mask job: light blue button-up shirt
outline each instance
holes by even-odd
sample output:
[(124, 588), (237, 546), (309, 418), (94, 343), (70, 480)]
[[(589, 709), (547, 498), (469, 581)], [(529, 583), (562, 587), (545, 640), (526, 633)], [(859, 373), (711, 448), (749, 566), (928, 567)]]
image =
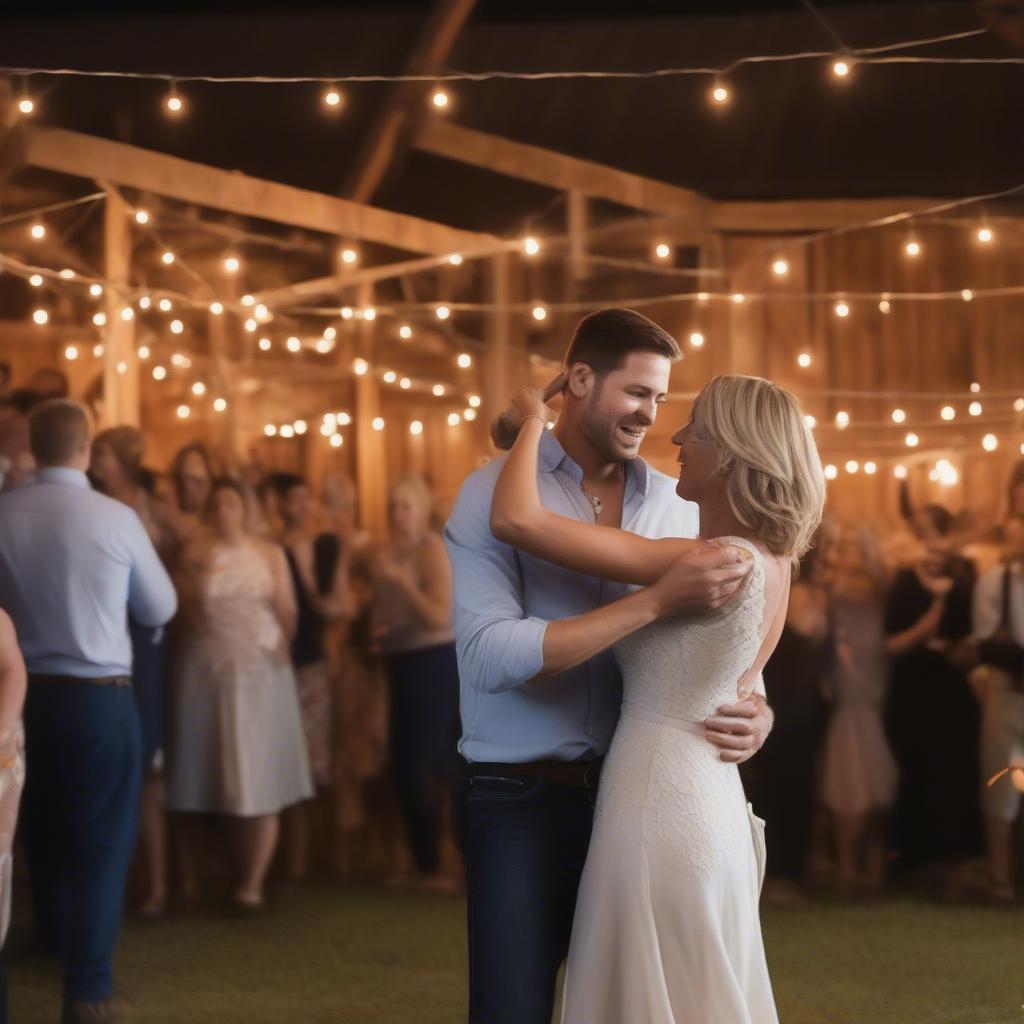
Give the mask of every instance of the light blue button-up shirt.
[(13, 619), (29, 673), (76, 676), (84, 678), (131, 674), (132, 659), (127, 610), (142, 625), (156, 627), (168, 622), (178, 607), (175, 589), (137, 513), (127, 505), (95, 492), (83, 472), (64, 467), (50, 467), (40, 470), (32, 481), (0, 496), (0, 604)]
[[(633, 588), (576, 573), (515, 549), (493, 538), (489, 522), (493, 491), (504, 460), (500, 457), (467, 477), (444, 532), (453, 572), (454, 620), (461, 687), (462, 738), (459, 751), (471, 762), (521, 763), (544, 759), (571, 761), (603, 756), (609, 747), (621, 706), (621, 678), (611, 649), (538, 686), (523, 686), (543, 668), (542, 644), (548, 621), (583, 614), (628, 593)], [(637, 459), (626, 462), (622, 528), (647, 537), (697, 537), (698, 507), (677, 497), (674, 480)], [(540, 442), (538, 485), (542, 504), (558, 514), (593, 523), (594, 513), (580, 487), (584, 474), (549, 431)]]

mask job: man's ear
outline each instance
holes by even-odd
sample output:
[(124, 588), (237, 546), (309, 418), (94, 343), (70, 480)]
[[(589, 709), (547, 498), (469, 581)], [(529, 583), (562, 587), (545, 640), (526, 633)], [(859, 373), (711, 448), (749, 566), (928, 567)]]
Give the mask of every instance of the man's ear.
[(593, 369), (587, 364), (583, 362), (577, 362), (570, 367), (567, 385), (567, 390), (573, 397), (582, 398), (588, 397), (594, 387), (595, 377)]

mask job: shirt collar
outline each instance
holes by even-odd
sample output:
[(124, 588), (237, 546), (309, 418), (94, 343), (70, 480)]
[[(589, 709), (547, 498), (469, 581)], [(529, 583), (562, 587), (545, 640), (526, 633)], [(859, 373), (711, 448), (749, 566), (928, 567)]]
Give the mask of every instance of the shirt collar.
[(51, 483), (59, 483), (74, 486), (83, 489), (91, 489), (91, 485), (85, 473), (79, 470), (63, 466), (40, 467), (36, 472), (33, 481), (40, 484)]
[[(541, 471), (550, 473), (560, 469), (572, 478), (578, 485), (582, 483), (583, 475), (582, 469), (566, 452), (552, 431), (545, 429), (539, 444), (538, 460)], [(642, 458), (637, 457), (625, 463), (625, 481), (624, 508), (635, 495), (646, 499), (650, 482), (649, 467)]]

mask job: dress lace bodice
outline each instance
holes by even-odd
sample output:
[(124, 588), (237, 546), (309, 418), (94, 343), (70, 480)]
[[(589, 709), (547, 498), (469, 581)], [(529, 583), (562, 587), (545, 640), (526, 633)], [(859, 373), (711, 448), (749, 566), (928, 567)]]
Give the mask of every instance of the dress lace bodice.
[(718, 707), (747, 695), (753, 688), (753, 679), (741, 694), (738, 686), (758, 655), (762, 641), (765, 594), (765, 568), (763, 555), (752, 542), (735, 536), (721, 539), (750, 552), (754, 561), (742, 593), (719, 610), (707, 614), (660, 621), (634, 633), (614, 646), (622, 675), (624, 702), (651, 712), (697, 723), (716, 713)]

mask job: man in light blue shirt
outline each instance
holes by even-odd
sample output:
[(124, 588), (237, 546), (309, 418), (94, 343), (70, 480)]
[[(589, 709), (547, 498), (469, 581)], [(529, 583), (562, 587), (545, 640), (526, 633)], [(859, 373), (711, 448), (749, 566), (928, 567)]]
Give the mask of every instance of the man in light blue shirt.
[[(495, 460), (466, 479), (444, 533), (453, 570), (454, 618), (461, 687), (462, 753), (469, 763), (468, 861), (470, 1024), (550, 1024), (557, 971), (567, 952), (576, 893), (592, 827), (592, 799), (601, 757), (607, 752), (621, 706), (621, 682), (611, 649), (575, 655), (573, 618), (604, 609), (603, 637), (608, 645), (643, 625), (621, 599), (634, 588), (580, 575), (499, 543), (490, 532), (490, 503), (503, 460)], [(581, 321), (567, 352), (566, 367), (584, 362), (593, 372), (595, 387), (585, 399), (569, 396), (556, 428), (541, 439), (538, 486), (543, 504), (562, 515), (625, 529), (650, 537), (697, 537), (698, 509), (675, 495), (675, 482), (638, 458), (640, 444), (666, 394), (671, 363), (681, 356), (674, 339), (647, 318), (628, 310), (605, 309)], [(674, 613), (714, 608), (732, 594), (746, 572), (722, 552), (698, 552), (673, 566), (670, 591)], [(743, 705), (721, 710), (718, 728), (734, 733), (722, 757), (742, 761), (760, 747), (771, 725), (771, 712), (760, 695)]]
[(30, 416), (31, 445), (39, 468), (33, 481), (0, 496), (0, 603), (15, 623), (29, 676), (25, 715), (27, 774), (21, 817), (37, 926), (45, 948), (65, 959), (64, 1023), (122, 1021), (126, 1007), (112, 996), (112, 957), (120, 918), (125, 877), (135, 839), (141, 771), (141, 745), (138, 720), (130, 687), (132, 662), (127, 613), (146, 626), (162, 626), (175, 614), (177, 602), (174, 587), (135, 511), (92, 490), (85, 474), (90, 455), (88, 415), (82, 406), (64, 399), (42, 403)]

